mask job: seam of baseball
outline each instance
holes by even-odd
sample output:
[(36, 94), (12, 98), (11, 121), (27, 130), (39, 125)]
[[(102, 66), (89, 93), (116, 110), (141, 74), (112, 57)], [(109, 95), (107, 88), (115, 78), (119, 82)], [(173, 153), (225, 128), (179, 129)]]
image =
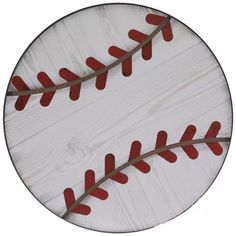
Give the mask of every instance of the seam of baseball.
[(167, 145), (163, 147), (159, 148), (153, 150), (143, 154), (133, 159), (132, 159), (118, 167), (103, 177), (85, 191), (66, 211), (62, 216), (63, 219), (65, 219), (81, 201), (87, 197), (91, 192), (107, 180), (109, 179), (116, 174), (127, 167), (136, 163), (137, 163), (142, 160), (165, 151), (173, 149), (179, 147), (189, 146), (189, 145), (206, 143), (227, 142), (229, 142), (231, 138), (229, 137), (217, 137), (215, 138), (210, 138), (196, 139), (189, 141), (183, 141)]
[(25, 96), (35, 94), (43, 93), (47, 93), (51, 92), (65, 88), (74, 86), (98, 76), (106, 72), (120, 64), (131, 56), (135, 54), (137, 52), (152, 40), (164, 27), (170, 20), (171, 16), (167, 15), (164, 19), (156, 29), (141, 43), (128, 52), (123, 56), (118, 59), (107, 66), (90, 74), (75, 80), (65, 83), (45, 88), (34, 89), (30, 90), (12, 91), (7, 91), (7, 96)]

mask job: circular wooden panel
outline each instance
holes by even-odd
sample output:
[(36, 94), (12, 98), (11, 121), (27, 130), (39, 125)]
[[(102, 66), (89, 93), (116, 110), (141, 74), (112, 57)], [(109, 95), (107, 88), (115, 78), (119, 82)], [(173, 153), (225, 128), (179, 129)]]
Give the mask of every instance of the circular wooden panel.
[(229, 145), (232, 126), (232, 111), (230, 94), (224, 74), (216, 58), (199, 36), (178, 20), (164, 13), (147, 7), (127, 4), (107, 4), (92, 7), (70, 14), (53, 24), (37, 37), (21, 57), (12, 75), (6, 95), (5, 110), (5, 132), (10, 155), (19, 176), (30, 191), (44, 206), (60, 217), (76, 225), (100, 231), (117, 232), (137, 231), (158, 225), (175, 217), (190, 207), (205, 193), (216, 177), (224, 161)]

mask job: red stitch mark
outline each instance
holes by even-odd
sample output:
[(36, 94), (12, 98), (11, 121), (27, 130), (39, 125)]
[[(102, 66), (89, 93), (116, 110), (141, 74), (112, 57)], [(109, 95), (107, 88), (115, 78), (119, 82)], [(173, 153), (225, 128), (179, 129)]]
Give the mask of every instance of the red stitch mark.
[[(130, 150), (129, 160), (136, 158), (136, 157), (140, 156), (141, 150), (141, 143), (139, 141), (136, 141), (132, 142)], [(132, 165), (140, 171), (144, 173), (148, 173), (150, 170), (150, 165), (146, 162), (144, 160), (140, 160), (140, 161)]]
[[(173, 38), (173, 34), (170, 22), (166, 22), (168, 23), (163, 27), (162, 32), (163, 37), (165, 41), (171, 41)], [(153, 14), (148, 14), (146, 17), (146, 19), (147, 23), (155, 25), (160, 25), (163, 19), (167, 17), (165, 17)]]
[[(89, 188), (95, 184), (95, 172), (92, 170), (87, 170), (85, 173), (85, 191), (89, 189)], [(96, 188), (89, 194), (101, 200), (103, 200), (107, 199), (108, 195), (107, 191), (104, 190), (98, 187)]]
[[(122, 74), (127, 77), (131, 75), (132, 73), (132, 56), (130, 56), (130, 57), (122, 62)], [(120, 58), (126, 54), (128, 53), (128, 52), (120, 48), (115, 46), (111, 46), (108, 51), (110, 55), (115, 57), (119, 59)]]
[[(196, 127), (192, 125), (189, 125), (186, 129), (180, 141), (188, 141), (192, 140), (196, 132)], [(183, 146), (182, 148), (185, 153), (190, 157), (188, 158), (195, 159), (198, 157), (198, 152), (193, 145), (189, 145), (187, 146)]]
[[(63, 68), (59, 70), (59, 75), (64, 79), (69, 82), (70, 81), (76, 80), (80, 78), (79, 76), (75, 74), (71, 71), (66, 68)], [(74, 101), (79, 99), (81, 87), (81, 83), (70, 87), (70, 99)]]
[[(107, 154), (105, 158), (105, 175), (109, 174), (109, 173), (115, 169), (115, 158), (113, 154)], [(127, 175), (124, 174), (120, 172), (117, 173), (111, 177), (111, 179), (121, 184), (124, 184), (128, 182), (128, 178)]]
[[(87, 58), (86, 63), (90, 68), (96, 72), (97, 71), (107, 66), (105, 66), (105, 65), (100, 62), (96, 59), (92, 57), (88, 57), (90, 58)], [(108, 71), (106, 71), (106, 72), (102, 74), (97, 76), (96, 81), (96, 88), (100, 90), (103, 90), (104, 89), (106, 84)]]
[[(166, 147), (164, 146), (166, 146), (167, 138), (167, 133), (164, 131), (160, 131), (157, 135), (156, 144), (156, 148)], [(173, 163), (177, 160), (177, 156), (171, 151), (169, 150), (165, 150), (167, 151), (164, 151), (160, 153), (157, 154), (166, 160), (171, 163)]]
[[(141, 43), (149, 36), (137, 30), (133, 29), (131, 31), (130, 29), (128, 36), (132, 39), (138, 42), (139, 43)], [(151, 59), (152, 55), (152, 40), (150, 40), (150, 42), (145, 45), (142, 49), (142, 55), (143, 59), (147, 60)]]
[[(37, 76), (37, 77), (39, 81), (42, 85), (44, 87), (46, 87), (44, 88), (50, 87), (55, 85), (49, 77), (45, 72), (39, 72)], [(44, 92), (40, 100), (40, 104), (45, 107), (49, 105), (55, 93), (55, 91), (51, 92), (45, 93)]]
[[(29, 88), (22, 79), (22, 78), (18, 76), (14, 76), (12, 79), (12, 83), (17, 90), (20, 91), (26, 90), (30, 90)], [(16, 102), (15, 105), (16, 110), (21, 111), (24, 109), (30, 97), (30, 95), (26, 95), (28, 96), (20, 96), (18, 97)]]
[[(216, 137), (218, 134), (221, 127), (221, 126), (220, 122), (216, 121), (214, 121), (210, 126), (205, 137), (206, 138)], [(223, 153), (223, 149), (219, 143), (207, 143), (208, 146), (215, 155), (221, 155)]]
[[(67, 209), (69, 209), (70, 206), (75, 202), (75, 198), (73, 190), (70, 188), (66, 188), (64, 191), (64, 197)], [(72, 212), (84, 215), (86, 215), (90, 214), (91, 210), (92, 209), (88, 206), (84, 204), (79, 203), (72, 211)]]

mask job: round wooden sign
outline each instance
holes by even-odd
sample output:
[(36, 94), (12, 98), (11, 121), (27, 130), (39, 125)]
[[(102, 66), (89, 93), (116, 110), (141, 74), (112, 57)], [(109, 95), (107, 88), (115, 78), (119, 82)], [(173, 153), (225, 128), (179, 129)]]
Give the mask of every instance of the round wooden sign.
[(6, 94), (4, 122), (7, 144), (12, 161), (21, 179), (32, 194), (47, 208), (60, 217), (74, 224), (93, 230), (112, 232), (126, 232), (142, 230), (161, 224), (179, 215), (195, 203), (208, 189), (220, 171), (228, 150), (232, 127), (232, 110), (229, 89), (222, 69), (214, 55), (201, 38), (184, 24), (168, 14), (143, 6), (128, 4), (107, 4), (90, 7), (73, 13), (59, 20), (50, 26), (35, 39), (26, 50), (15, 67)]

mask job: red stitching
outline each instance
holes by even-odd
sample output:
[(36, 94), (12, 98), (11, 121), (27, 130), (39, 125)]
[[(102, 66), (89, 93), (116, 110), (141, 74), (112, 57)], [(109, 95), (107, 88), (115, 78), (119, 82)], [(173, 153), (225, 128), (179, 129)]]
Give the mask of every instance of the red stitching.
[[(169, 21), (163, 28), (162, 30), (162, 34), (165, 41), (167, 41), (167, 42), (172, 40), (173, 38), (173, 34), (172, 29)], [(163, 19), (165, 17), (153, 14), (148, 14), (146, 17), (146, 19), (147, 23), (155, 25), (159, 25)]]
[[(59, 76), (67, 81), (72, 81), (80, 78), (81, 77), (71, 71), (67, 68), (61, 68), (59, 71)], [(16, 75), (12, 77), (12, 83), (18, 92), (19, 91), (30, 90), (30, 89), (25, 83), (22, 78)], [(137, 30), (133, 29), (128, 32), (129, 38), (139, 43), (143, 42), (143, 41), (149, 36)], [(92, 57), (88, 57), (86, 61), (87, 66), (96, 72), (96, 71), (106, 67), (105, 65), (98, 60)], [(122, 74), (127, 77), (132, 74), (132, 56), (131, 56), (121, 63), (122, 70)], [(54, 84), (47, 74), (46, 72), (41, 72), (36, 76), (44, 88), (54, 86)], [(108, 53), (112, 56), (118, 59), (128, 53), (127, 51), (116, 46), (112, 46), (108, 49)], [(16, 110), (21, 111), (23, 110), (28, 102), (30, 95), (25, 96), (19, 96), (15, 102), (15, 106)], [(100, 75), (96, 79), (96, 88), (100, 90), (104, 89), (106, 85), (108, 73), (108, 69), (107, 71)], [(161, 23), (166, 17), (152, 14), (148, 14), (146, 18), (147, 23), (155, 25), (160, 25)], [(70, 99), (74, 101), (78, 100), (80, 96), (81, 83), (70, 87)], [(162, 30), (162, 34), (165, 41), (172, 41), (173, 35), (170, 22), (168, 22)], [(142, 56), (144, 60), (149, 60), (152, 56), (152, 40), (142, 48)], [(41, 96), (40, 104), (45, 107), (50, 104), (56, 91), (52, 91), (54, 92), (43, 93), (42, 98)]]
[[(222, 125), (218, 121), (214, 121), (210, 126), (204, 138), (216, 138)], [(105, 156), (105, 176), (107, 176), (111, 171), (115, 169), (115, 156), (110, 153)], [(141, 154), (141, 143), (137, 140), (132, 142), (130, 150), (129, 159), (130, 160), (140, 156)], [(185, 130), (180, 140), (181, 141), (191, 141), (196, 133), (196, 127), (190, 124)], [(165, 147), (167, 142), (167, 132), (162, 130), (157, 135), (155, 147), (158, 148)], [(95, 172), (92, 170), (87, 170), (85, 173), (85, 190), (95, 184)], [(173, 163), (177, 161), (177, 157), (176, 154), (169, 150), (156, 154), (158, 155), (168, 162)], [(64, 192), (64, 196), (66, 204), (67, 209), (75, 202), (74, 193), (72, 189), (68, 188)], [(182, 146), (183, 150), (190, 159), (196, 159), (198, 156), (198, 152), (193, 145)], [(133, 165), (135, 168), (143, 173), (148, 173), (151, 168), (149, 164), (145, 160), (141, 160)], [(108, 192), (98, 187), (89, 194), (101, 200), (104, 200), (108, 198)], [(113, 175), (110, 179), (119, 183), (124, 184), (128, 182), (128, 176), (122, 172), (118, 172), (117, 174)], [(217, 142), (215, 143), (206, 143), (210, 150), (216, 155), (222, 155), (223, 150), (220, 144)], [(90, 207), (86, 205), (86, 210), (84, 210), (85, 206), (79, 203), (79, 205), (72, 211), (79, 214), (91, 213), (89, 212)]]
[[(221, 124), (219, 122), (215, 121), (216, 122), (213, 122), (208, 130), (206, 135), (205, 138), (214, 137), (216, 137), (218, 134), (221, 127)], [(208, 146), (215, 155), (221, 155), (223, 153), (223, 149), (219, 143), (209, 143), (207, 144)]]
[[(112, 171), (115, 169), (115, 156), (112, 154), (107, 154), (105, 158), (105, 175), (107, 175)], [(118, 174), (112, 176), (111, 179), (121, 184), (124, 184), (128, 182), (128, 178), (127, 175), (124, 174), (120, 172), (116, 173)]]
[[(141, 144), (140, 142), (136, 140), (137, 141), (132, 142), (130, 150), (129, 160), (133, 159), (139, 156), (140, 156), (141, 152)], [(140, 161), (132, 165), (140, 171), (144, 173), (148, 173), (150, 170), (151, 169), (148, 163), (143, 160)]]
[[(191, 125), (187, 127), (180, 141), (187, 141), (192, 140), (196, 132), (196, 127), (192, 125)], [(195, 159), (198, 157), (198, 152), (193, 145), (188, 145), (190, 146), (186, 146), (182, 147), (183, 151), (190, 157), (188, 158)]]
[[(55, 85), (49, 77), (45, 72), (42, 72), (38, 73), (37, 77), (39, 81), (42, 85), (42, 86), (46, 88), (52, 86), (54, 86)], [(55, 93), (55, 91), (53, 92), (43, 93), (43, 94), (40, 100), (40, 104), (45, 107), (49, 105)]]
[[(92, 170), (87, 170), (85, 173), (85, 191), (90, 187), (95, 184), (95, 172)], [(90, 195), (95, 197), (101, 200), (103, 200), (107, 199), (108, 195), (107, 191), (104, 190), (98, 187), (97, 188), (93, 190), (90, 194)]]
[[(107, 66), (105, 66), (105, 65), (100, 62), (96, 59), (92, 57), (88, 57), (90, 58), (87, 58), (86, 63), (89, 67), (95, 71), (95, 72)], [(96, 87), (97, 89), (102, 90), (105, 88), (108, 72), (107, 70), (106, 72), (98, 76), (97, 75), (96, 82)]]
[[(30, 89), (21, 78), (22, 77), (16, 76), (15, 75), (12, 79), (12, 83), (17, 90), (19, 91), (26, 90), (30, 90)], [(15, 106), (16, 110), (20, 111), (24, 109), (30, 97), (30, 95), (26, 96), (19, 96), (16, 101)]]
[[(134, 40), (138, 42), (139, 43), (141, 43), (149, 36), (137, 30), (133, 29), (131, 31), (130, 29), (128, 36), (129, 34), (129, 38)], [(142, 55), (143, 59), (147, 60), (151, 59), (152, 55), (152, 40), (142, 48)]]
[[(162, 130), (163, 131), (161, 131), (157, 134), (156, 145), (156, 146), (154, 147), (159, 148), (166, 146), (167, 140), (167, 132)], [(174, 163), (177, 159), (177, 157), (172, 151), (168, 150), (166, 151), (165, 151), (161, 153), (159, 153), (160, 156), (167, 161), (171, 163)]]
[[(64, 190), (64, 194), (65, 202), (68, 209), (75, 201), (75, 198), (73, 190), (70, 188), (68, 188)], [(86, 215), (90, 214), (91, 210), (92, 209), (88, 206), (84, 204), (78, 204), (73, 210), (72, 212), (84, 215)]]
[[(121, 65), (122, 65), (122, 74), (127, 77), (131, 75), (132, 73), (132, 56), (129, 57), (129, 58), (123, 61)], [(128, 53), (128, 52), (120, 48), (115, 46), (111, 46), (108, 51), (110, 55), (116, 57), (118, 59), (122, 57), (123, 56)]]
[[(65, 68), (61, 68), (63, 69), (60, 69), (59, 74), (61, 77), (67, 81), (72, 81), (80, 78), (80, 77), (69, 70)], [(72, 86), (70, 88), (70, 96), (71, 100), (75, 101), (75, 100), (79, 99), (80, 94), (81, 84), (76, 85)]]

